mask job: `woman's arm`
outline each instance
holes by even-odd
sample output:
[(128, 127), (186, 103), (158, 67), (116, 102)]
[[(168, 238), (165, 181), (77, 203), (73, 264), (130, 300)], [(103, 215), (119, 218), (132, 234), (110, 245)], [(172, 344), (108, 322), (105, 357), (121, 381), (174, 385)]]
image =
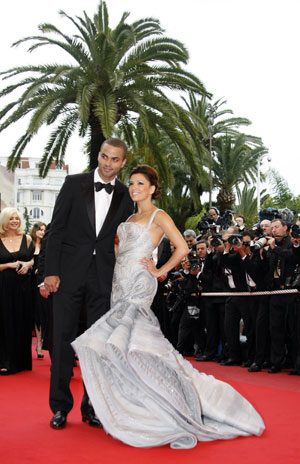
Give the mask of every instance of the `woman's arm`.
[(30, 235), (26, 235), (27, 248), (29, 249), (29, 258), (31, 255), (31, 259), (27, 261), (18, 261), (20, 267), (17, 271), (18, 274), (27, 274), (28, 271), (33, 267), (34, 263), (33, 257), (32, 257), (34, 252), (34, 248), (31, 236)]
[(150, 236), (154, 242), (153, 238), (159, 242), (160, 238), (165, 234), (172, 243), (174, 244), (175, 250), (174, 252), (167, 262), (161, 267), (157, 269), (152, 259), (145, 257), (140, 261), (150, 273), (157, 278), (165, 274), (173, 268), (189, 253), (189, 249), (185, 241), (180, 232), (175, 225), (173, 221), (169, 215), (163, 211), (159, 211), (156, 215), (153, 222), (157, 229), (152, 235), (150, 230)]
[(16, 269), (20, 266), (20, 262), (18, 261), (14, 262), (11, 262), (0, 264), (0, 271), (3, 271), (7, 269)]

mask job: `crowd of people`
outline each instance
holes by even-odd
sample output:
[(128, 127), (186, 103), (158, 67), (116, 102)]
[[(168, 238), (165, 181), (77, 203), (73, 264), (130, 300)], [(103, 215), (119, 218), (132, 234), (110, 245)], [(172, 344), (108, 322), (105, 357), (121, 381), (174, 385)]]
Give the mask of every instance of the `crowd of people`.
[[(289, 374), (300, 375), (300, 326), (298, 290), (300, 277), (300, 224), (285, 222), (280, 215), (266, 211), (267, 220), (263, 215), (260, 222), (247, 229), (244, 216), (237, 216), (234, 221), (231, 213), (230, 219), (221, 217), (217, 209), (212, 207), (198, 225), (202, 232), (198, 237), (194, 230), (185, 230), (184, 236), (190, 250), (189, 255), (170, 273), (162, 291), (164, 298), (160, 298), (159, 306), (154, 300), (153, 309), (159, 318), (164, 334), (182, 354), (193, 356), (199, 362), (214, 361), (219, 362), (224, 366), (238, 365), (248, 368), (249, 372), (257, 372), (267, 368), (269, 373), (276, 373), (285, 368), (289, 368)], [(172, 248), (172, 244), (164, 242), (163, 246)]]
[(5, 208), (0, 215), (0, 340), (0, 375), (14, 374), (21, 371), (32, 369), (32, 335), (36, 335), (37, 340), (36, 347), (37, 357), (41, 360), (44, 356), (42, 350), (44, 335), (48, 330), (49, 319), (51, 315), (51, 308), (48, 301), (41, 297), (37, 282), (39, 253), (46, 226), (42, 221), (34, 224), (29, 235), (23, 232), (21, 217), (17, 209), (13, 208)]
[[(186, 230), (183, 235), (191, 252), (165, 278), (158, 281), (158, 288), (152, 306), (164, 334), (182, 355), (194, 356), (198, 362), (215, 361), (224, 366), (238, 365), (248, 368), (248, 372), (257, 372), (267, 368), (269, 373), (276, 373), (285, 368), (290, 369), (289, 374), (300, 375), (300, 336), (299, 297), (297, 293), (271, 293), (275, 290), (298, 289), (300, 285), (300, 224), (288, 224), (280, 217), (262, 220), (254, 226), (247, 229), (243, 215), (230, 218), (229, 224), (214, 206), (200, 222), (201, 235), (197, 235), (194, 230)], [(15, 208), (6, 208), (0, 215), (0, 266), (1, 300), (0, 373), (5, 375), (31, 369), (31, 338), (33, 333), (36, 337), (36, 352), (39, 359), (44, 357), (42, 348), (52, 351), (52, 298), (42, 298), (39, 285), (43, 281), (43, 277), (38, 278), (38, 263), (42, 240), (47, 226), (41, 222), (34, 224), (29, 235), (23, 234), (20, 215)], [(154, 254), (158, 268), (171, 257), (174, 248), (165, 236)], [(78, 334), (84, 331), (86, 317), (82, 309)]]

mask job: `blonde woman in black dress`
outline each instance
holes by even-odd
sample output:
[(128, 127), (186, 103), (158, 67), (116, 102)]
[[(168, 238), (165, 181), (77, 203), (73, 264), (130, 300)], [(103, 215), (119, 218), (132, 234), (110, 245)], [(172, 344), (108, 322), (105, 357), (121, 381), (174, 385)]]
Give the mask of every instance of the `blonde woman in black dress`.
[(30, 271), (33, 265), (33, 257), (34, 249), (31, 237), (24, 234), (19, 213), (15, 208), (5, 208), (0, 215), (0, 374), (3, 375), (13, 374), (25, 370), (31, 370), (32, 366), (31, 346), (32, 330), (32, 307)]

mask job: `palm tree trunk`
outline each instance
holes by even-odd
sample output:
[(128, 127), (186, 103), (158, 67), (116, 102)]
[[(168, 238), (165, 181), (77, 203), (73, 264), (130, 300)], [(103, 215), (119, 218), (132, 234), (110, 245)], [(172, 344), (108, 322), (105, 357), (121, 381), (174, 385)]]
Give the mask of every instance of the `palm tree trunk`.
[(90, 141), (89, 160), (88, 170), (91, 171), (97, 168), (98, 164), (98, 155), (102, 144), (105, 140), (106, 139), (103, 134), (101, 128), (99, 124), (99, 120), (94, 122), (90, 122), (91, 137)]

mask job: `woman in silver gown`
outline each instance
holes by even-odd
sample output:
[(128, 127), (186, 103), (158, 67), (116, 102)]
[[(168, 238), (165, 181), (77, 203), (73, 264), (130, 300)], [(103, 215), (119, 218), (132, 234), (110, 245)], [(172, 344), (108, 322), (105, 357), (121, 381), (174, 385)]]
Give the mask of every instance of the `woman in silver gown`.
[[(158, 175), (150, 166), (139, 166), (131, 173), (129, 189), (130, 195), (137, 205), (137, 212), (118, 228), (119, 247), (114, 273), (110, 310), (90, 328), (72, 343), (79, 358), (83, 379), (93, 406), (107, 433), (132, 446), (139, 447), (151, 447), (169, 444), (173, 448), (192, 448), (200, 441), (234, 438), (238, 436), (260, 435), (265, 427), (261, 418), (251, 404), (229, 385), (194, 369), (190, 363), (182, 357), (164, 337), (160, 330), (158, 322), (150, 307), (156, 291), (157, 279), (164, 275), (188, 253), (186, 243), (170, 217), (163, 211), (156, 208), (151, 200), (159, 197)], [(157, 270), (151, 257), (164, 233), (175, 244), (175, 252), (165, 265)]]

